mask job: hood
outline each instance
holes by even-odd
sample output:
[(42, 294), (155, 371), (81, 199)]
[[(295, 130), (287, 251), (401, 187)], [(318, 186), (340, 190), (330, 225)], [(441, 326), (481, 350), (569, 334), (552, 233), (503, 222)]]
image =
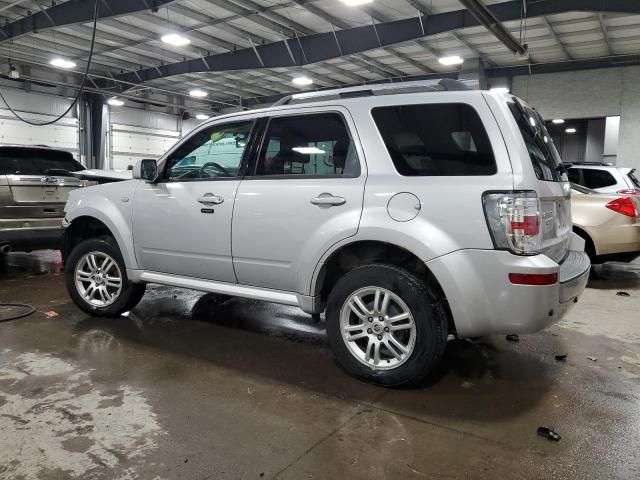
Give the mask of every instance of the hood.
[(129, 180), (133, 179), (133, 172), (130, 170), (115, 170), (93, 169), (89, 169), (87, 170), (77, 171), (71, 173), (74, 177), (85, 180), (91, 180), (101, 184)]

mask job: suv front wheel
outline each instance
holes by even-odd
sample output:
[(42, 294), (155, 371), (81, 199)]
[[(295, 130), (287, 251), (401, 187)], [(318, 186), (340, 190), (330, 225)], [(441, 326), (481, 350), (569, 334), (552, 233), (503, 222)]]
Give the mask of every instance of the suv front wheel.
[(115, 317), (135, 307), (143, 297), (146, 288), (146, 284), (135, 284), (129, 281), (122, 256), (115, 242), (104, 239), (88, 239), (75, 246), (68, 257), (65, 267), (65, 278), (67, 290), (76, 305), (84, 311), (94, 316)]
[(337, 283), (330, 294), (327, 305), (327, 329), (329, 341), (339, 362), (349, 373), (375, 384), (392, 387), (418, 383), (424, 380), (438, 363), (443, 355), (447, 338), (447, 328), (446, 314), (433, 288), (406, 270), (391, 265), (368, 265), (353, 270), (345, 274)]

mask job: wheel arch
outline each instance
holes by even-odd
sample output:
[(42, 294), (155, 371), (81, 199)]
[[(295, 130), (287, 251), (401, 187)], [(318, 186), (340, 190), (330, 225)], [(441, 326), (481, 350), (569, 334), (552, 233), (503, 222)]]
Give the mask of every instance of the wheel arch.
[(455, 332), (455, 326), (446, 295), (439, 281), (420, 257), (407, 248), (391, 243), (373, 240), (358, 240), (340, 246), (330, 253), (317, 267), (311, 286), (311, 294), (318, 299), (320, 303), (324, 304), (337, 280), (342, 275), (360, 266), (375, 263), (393, 265), (405, 269), (420, 279), (431, 285), (435, 288), (439, 298), (444, 306), (450, 332)]

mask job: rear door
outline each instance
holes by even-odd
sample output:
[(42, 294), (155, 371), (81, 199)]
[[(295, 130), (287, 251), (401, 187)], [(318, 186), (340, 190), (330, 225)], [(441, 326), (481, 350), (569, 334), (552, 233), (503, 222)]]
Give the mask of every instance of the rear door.
[(249, 285), (305, 293), (308, 288), (304, 272), (314, 269), (319, 254), (326, 251), (331, 245), (357, 233), (362, 210), (364, 189), (366, 178), (366, 167), (357, 142), (353, 123), (346, 109), (335, 107), (309, 109), (301, 108), (280, 112), (270, 118), (258, 154), (254, 173), (244, 178), (239, 187), (233, 218), (232, 242), (234, 267), (239, 283)]
[(542, 223), (541, 228), (543, 252), (550, 258), (557, 262), (561, 262), (567, 254), (572, 230), (570, 194), (570, 187), (567, 174), (562, 165), (562, 161), (545, 126), (543, 119), (534, 109), (516, 97), (512, 97), (508, 102), (508, 106), (517, 123), (521, 135), (526, 147), (537, 180), (535, 184), (541, 204)]
[(5, 200), (0, 207), (0, 217), (6, 219), (47, 218), (60, 218), (64, 216), (64, 206), (68, 198), (70, 191), (87, 183), (72, 176), (70, 172), (82, 170), (82, 165), (76, 161), (70, 153), (61, 151), (34, 148), (12, 147), (1, 147), (0, 152), (0, 175), (3, 179), (2, 183), (6, 186), (8, 191), (3, 196)]

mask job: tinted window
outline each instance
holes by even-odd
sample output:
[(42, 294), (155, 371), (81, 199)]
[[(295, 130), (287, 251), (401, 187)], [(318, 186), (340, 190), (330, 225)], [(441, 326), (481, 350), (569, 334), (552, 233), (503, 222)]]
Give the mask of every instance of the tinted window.
[(172, 180), (196, 180), (222, 178), (232, 178), (238, 176), (249, 136), (253, 125), (253, 121), (246, 121), (229, 124), (217, 125), (198, 132), (181, 145), (170, 157), (167, 163), (165, 178)]
[(534, 110), (518, 99), (515, 99), (507, 103), (516, 121), (528, 151), (536, 175), (539, 180), (554, 181), (563, 181), (563, 176), (562, 171), (557, 168), (562, 162), (560, 157), (555, 147), (551, 136), (547, 130), (541, 116)]
[(260, 176), (273, 175), (341, 176), (357, 176), (361, 173), (356, 150), (343, 119), (339, 114), (327, 113), (274, 118), (270, 121), (259, 158), (256, 174)]
[(471, 106), (464, 104), (424, 104), (374, 108), (372, 114), (374, 119), (397, 171), (403, 176), (447, 176), (492, 175), (497, 172), (495, 160), (489, 139), (479, 116)]
[(584, 180), (582, 183), (585, 187), (592, 189), (602, 188), (615, 185), (617, 183), (614, 177), (609, 172), (605, 170), (589, 169), (583, 169), (582, 172)]
[(574, 184), (581, 185), (582, 185), (582, 182), (580, 174), (580, 169), (571, 168), (568, 172), (568, 177), (570, 182)]
[(0, 175), (59, 175), (84, 169), (83, 165), (76, 161), (71, 153), (67, 152), (51, 150), (39, 149), (5, 147), (0, 149)]

